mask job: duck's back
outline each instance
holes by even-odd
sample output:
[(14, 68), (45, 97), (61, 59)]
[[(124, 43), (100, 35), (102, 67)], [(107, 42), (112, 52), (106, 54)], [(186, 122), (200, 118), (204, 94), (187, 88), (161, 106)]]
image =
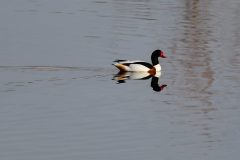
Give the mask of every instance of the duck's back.
[(131, 71), (136, 72), (143, 71), (147, 72), (145, 71), (150, 71), (148, 70), (154, 67), (150, 64), (146, 62), (137, 60), (132, 61), (126, 60), (117, 60), (113, 62), (117, 62), (113, 64), (115, 66), (122, 71)]

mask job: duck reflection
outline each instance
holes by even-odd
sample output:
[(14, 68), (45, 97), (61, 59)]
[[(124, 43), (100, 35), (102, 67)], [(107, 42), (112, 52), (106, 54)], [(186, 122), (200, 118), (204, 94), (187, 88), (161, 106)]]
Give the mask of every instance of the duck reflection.
[(158, 82), (161, 75), (161, 72), (156, 72), (156, 74), (154, 75), (150, 74), (147, 72), (120, 72), (115, 75), (114, 74), (113, 80), (117, 81), (118, 84), (125, 83), (126, 83), (127, 80), (147, 80), (151, 78), (151, 86), (154, 91), (159, 92), (163, 91), (163, 89), (168, 85), (164, 84), (159, 85)]

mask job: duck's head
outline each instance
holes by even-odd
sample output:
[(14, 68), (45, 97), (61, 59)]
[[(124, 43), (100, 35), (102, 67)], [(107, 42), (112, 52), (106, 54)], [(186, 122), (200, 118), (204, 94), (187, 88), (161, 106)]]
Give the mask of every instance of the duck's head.
[(159, 50), (155, 50), (152, 54), (152, 57), (157, 57), (166, 58), (165, 53), (161, 50), (157, 49)]

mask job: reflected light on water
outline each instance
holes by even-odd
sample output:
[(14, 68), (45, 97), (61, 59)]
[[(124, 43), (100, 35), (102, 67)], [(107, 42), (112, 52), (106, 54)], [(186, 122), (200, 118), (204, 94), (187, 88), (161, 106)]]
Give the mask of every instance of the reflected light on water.
[(126, 83), (127, 80), (146, 80), (151, 79), (151, 85), (150, 85), (154, 91), (159, 92), (163, 91), (164, 88), (168, 86), (165, 84), (158, 85), (160, 84), (158, 83), (161, 75), (161, 72), (158, 72), (154, 75), (152, 75), (147, 72), (119, 72), (118, 74), (114, 75), (113, 80), (117, 81), (118, 84), (125, 83)]

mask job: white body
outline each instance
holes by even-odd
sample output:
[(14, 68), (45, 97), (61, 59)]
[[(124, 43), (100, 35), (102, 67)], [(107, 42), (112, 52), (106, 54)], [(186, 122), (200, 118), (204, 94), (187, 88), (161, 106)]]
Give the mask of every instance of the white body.
[[(136, 60), (134, 61), (123, 61), (115, 63), (113, 65), (120, 69), (121, 69), (128, 72), (148, 72), (151, 68), (148, 67), (141, 64), (134, 64), (137, 62), (145, 62), (143, 61)], [(157, 72), (161, 71), (161, 67), (160, 64), (158, 64), (153, 67), (155, 68)], [(128, 65), (123, 65), (127, 63), (131, 63)]]

